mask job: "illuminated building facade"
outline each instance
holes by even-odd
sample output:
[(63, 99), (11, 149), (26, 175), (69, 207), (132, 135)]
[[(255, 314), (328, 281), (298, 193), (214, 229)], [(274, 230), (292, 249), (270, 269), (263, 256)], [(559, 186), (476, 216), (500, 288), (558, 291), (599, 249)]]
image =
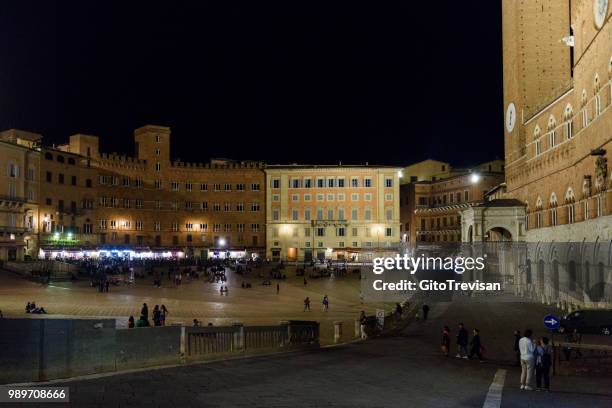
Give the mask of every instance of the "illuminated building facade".
[(432, 160), (427, 160), (404, 168), (402, 180), (404, 184), (400, 187), (401, 203), (400, 211), (401, 215), (402, 239), (409, 244), (414, 244), (420, 242), (461, 242), (461, 220), (460, 211), (465, 208), (482, 204), (485, 194), (504, 181), (504, 161), (498, 160), (484, 163), (469, 169), (455, 168), (448, 163)]
[(269, 165), (265, 168), (267, 192), (266, 199), (267, 257), (273, 260), (296, 261), (319, 259), (348, 260), (368, 260), (378, 251), (397, 251), (400, 239), (399, 204), (399, 182), (400, 168), (363, 165), (359, 166), (341, 165), (334, 166), (316, 165)]

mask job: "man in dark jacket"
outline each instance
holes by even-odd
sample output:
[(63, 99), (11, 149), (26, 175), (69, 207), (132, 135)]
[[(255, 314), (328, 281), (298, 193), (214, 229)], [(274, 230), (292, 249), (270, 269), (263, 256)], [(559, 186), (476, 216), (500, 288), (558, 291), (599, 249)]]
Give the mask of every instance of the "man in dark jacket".
[(430, 309), (428, 305), (426, 304), (425, 303), (422, 307), (423, 315), (423, 320), (426, 321), (428, 317), (429, 309)]
[(141, 316), (145, 317), (144, 318), (144, 320), (148, 320), (148, 307), (146, 303), (143, 303), (143, 305), (141, 311)]
[(516, 360), (516, 365), (520, 367), (520, 355), (519, 342), (521, 338), (521, 334), (519, 330), (515, 330), (514, 333), (514, 349)]
[(470, 343), (470, 349), (469, 358), (471, 359), (474, 355), (478, 356), (478, 360), (482, 361), (482, 346), (478, 328), (473, 330), (473, 335), (472, 339)]
[(468, 332), (465, 328), (463, 323), (460, 323), (458, 332), (456, 337), (457, 339), (457, 343), (458, 349), (456, 357), (459, 358), (463, 358), (468, 359), (467, 353), (468, 339), (469, 336)]

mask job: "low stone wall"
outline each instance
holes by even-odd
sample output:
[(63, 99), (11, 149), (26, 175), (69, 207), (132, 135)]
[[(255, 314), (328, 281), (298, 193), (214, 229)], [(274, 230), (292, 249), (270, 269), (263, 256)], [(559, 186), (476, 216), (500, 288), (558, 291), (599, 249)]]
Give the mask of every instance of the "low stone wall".
[(241, 325), (194, 328), (179, 326), (172, 326), (126, 329), (116, 329), (115, 319), (0, 319), (0, 384), (39, 381), (163, 365), (179, 364), (190, 361), (220, 358), (228, 354), (239, 355), (319, 347), (319, 324), (315, 322), (286, 322), (279, 326), (261, 326), (245, 327)]

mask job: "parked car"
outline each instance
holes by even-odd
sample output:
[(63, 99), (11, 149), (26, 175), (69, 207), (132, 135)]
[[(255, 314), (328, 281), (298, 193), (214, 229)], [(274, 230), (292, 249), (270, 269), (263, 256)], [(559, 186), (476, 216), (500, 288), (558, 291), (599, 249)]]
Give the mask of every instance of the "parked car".
[(576, 329), (581, 334), (595, 334), (612, 335), (612, 309), (594, 309), (592, 310), (580, 310), (570, 313), (561, 320), (558, 331), (561, 333), (568, 332), (572, 332)]

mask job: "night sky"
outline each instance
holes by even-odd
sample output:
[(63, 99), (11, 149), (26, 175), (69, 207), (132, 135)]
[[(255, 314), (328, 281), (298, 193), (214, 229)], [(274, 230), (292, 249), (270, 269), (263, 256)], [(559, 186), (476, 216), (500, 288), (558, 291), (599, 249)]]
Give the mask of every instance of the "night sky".
[(188, 1), (5, 1), (0, 8), (0, 129), (17, 128), (42, 133), (47, 144), (64, 142), (73, 133), (100, 135), (102, 151), (133, 152), (133, 129), (147, 123), (172, 127), (172, 157), (188, 161), (205, 161), (210, 157), (263, 160), (272, 163), (369, 163), (403, 165), (430, 157), (466, 165), (503, 156), (501, 1), (433, 1), (423, 2), (399, 1), (338, 2)]

